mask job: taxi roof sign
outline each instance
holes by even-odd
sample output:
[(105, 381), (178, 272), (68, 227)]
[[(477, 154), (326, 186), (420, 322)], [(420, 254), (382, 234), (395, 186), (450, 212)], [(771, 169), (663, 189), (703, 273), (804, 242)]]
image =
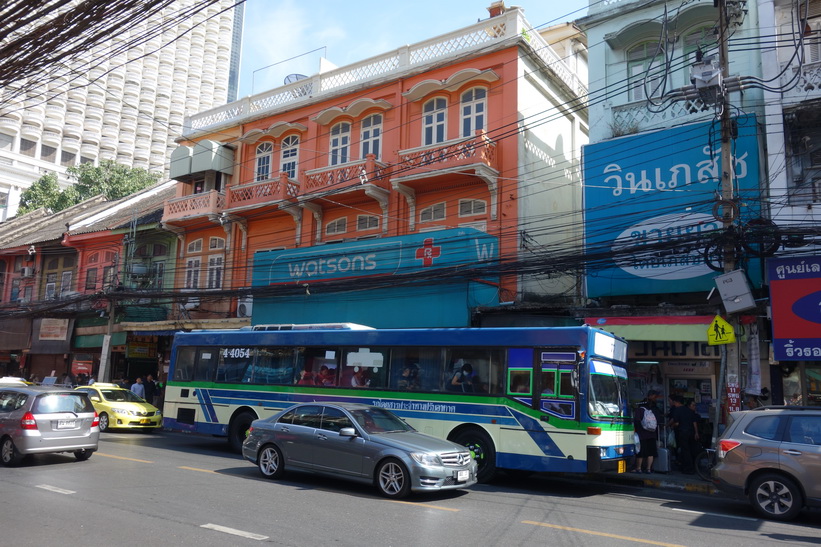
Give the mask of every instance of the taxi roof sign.
[(711, 323), (707, 331), (708, 345), (719, 345), (733, 343), (736, 341), (735, 331), (729, 323), (721, 317), (717, 315)]

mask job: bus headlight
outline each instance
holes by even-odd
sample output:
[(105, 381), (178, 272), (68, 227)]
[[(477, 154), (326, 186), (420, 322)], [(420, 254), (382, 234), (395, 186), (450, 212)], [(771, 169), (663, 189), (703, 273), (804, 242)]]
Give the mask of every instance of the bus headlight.
[(600, 455), (602, 459), (608, 458), (607, 457), (607, 450), (609, 450), (605, 447), (600, 447)]

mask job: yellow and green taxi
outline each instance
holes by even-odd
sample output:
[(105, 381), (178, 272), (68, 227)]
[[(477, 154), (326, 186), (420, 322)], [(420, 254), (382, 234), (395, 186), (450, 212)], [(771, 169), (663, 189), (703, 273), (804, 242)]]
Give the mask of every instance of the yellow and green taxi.
[(129, 390), (120, 387), (112, 383), (96, 383), (89, 386), (82, 386), (75, 389), (87, 393), (93, 405), (99, 416), (99, 427), (101, 432), (111, 428), (127, 428), (142, 429), (153, 431), (162, 428), (162, 414), (160, 410)]

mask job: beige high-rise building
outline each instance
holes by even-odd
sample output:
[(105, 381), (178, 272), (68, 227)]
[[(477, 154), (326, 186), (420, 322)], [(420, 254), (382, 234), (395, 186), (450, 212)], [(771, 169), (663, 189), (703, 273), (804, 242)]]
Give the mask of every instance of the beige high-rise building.
[(46, 173), (55, 172), (62, 187), (69, 184), (65, 168), (82, 163), (109, 160), (166, 174), (171, 151), (175, 148), (174, 139), (181, 134), (184, 117), (235, 100), (237, 94), (244, 4), (229, 10), (236, 0), (220, 0), (174, 27), (155, 33), (149, 32), (198, 2), (194, 0), (177, 0), (159, 14), (99, 45), (74, 66), (56, 65), (47, 80), (39, 74), (35, 83), (23, 81), (0, 90), (0, 221), (17, 214), (21, 192)]

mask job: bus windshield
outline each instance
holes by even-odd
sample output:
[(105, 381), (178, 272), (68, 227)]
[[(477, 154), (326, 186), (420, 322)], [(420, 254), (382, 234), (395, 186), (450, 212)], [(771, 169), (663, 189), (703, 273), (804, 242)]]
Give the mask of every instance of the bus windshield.
[(589, 412), (593, 418), (628, 418), (630, 414), (627, 393), (627, 373), (625, 368), (607, 362), (596, 360), (591, 360), (589, 395)]

